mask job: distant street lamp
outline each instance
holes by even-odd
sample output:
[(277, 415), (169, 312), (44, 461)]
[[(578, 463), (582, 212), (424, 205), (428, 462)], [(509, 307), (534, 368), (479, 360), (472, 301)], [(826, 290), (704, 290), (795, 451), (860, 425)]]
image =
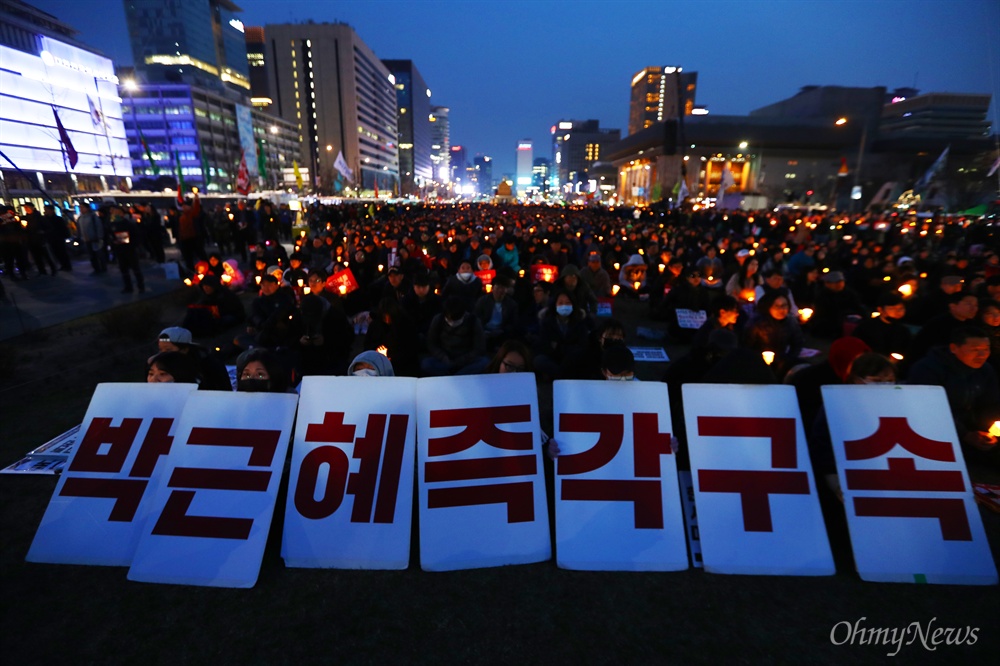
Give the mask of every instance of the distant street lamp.
[[(860, 186), (860, 177), (863, 158), (867, 142), (867, 138), (868, 122), (863, 122), (861, 135), (856, 162), (853, 187), (851, 194), (852, 203), (851, 208), (854, 213), (855, 204), (852, 202), (859, 201), (862, 197)], [(835, 126), (844, 126), (849, 122), (847, 117), (840, 117), (835, 122)]]

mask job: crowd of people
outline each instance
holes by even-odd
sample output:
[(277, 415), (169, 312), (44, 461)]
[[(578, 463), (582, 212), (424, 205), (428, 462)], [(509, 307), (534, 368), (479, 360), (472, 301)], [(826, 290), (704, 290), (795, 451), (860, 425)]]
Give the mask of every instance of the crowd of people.
[[(75, 227), (88, 246), (95, 273), (105, 270), (109, 246), (119, 265), (126, 290), (144, 288), (139, 251), (160, 262), (164, 226), (172, 228), (184, 266), (200, 293), (181, 325), (197, 337), (234, 333), (219, 353), (230, 360), (266, 349), (271, 387), (291, 388), (305, 375), (366, 374), (424, 376), (531, 371), (544, 383), (559, 379), (635, 379), (634, 359), (623, 343), (627, 326), (610, 315), (620, 312), (661, 324), (671, 344), (688, 350), (672, 361), (663, 377), (679, 410), (679, 385), (696, 380), (753, 383), (785, 382), (796, 386), (807, 425), (819, 415), (819, 385), (848, 381), (853, 361), (873, 352), (886, 360), (895, 380), (945, 386), (963, 445), (993, 465), (1000, 454), (988, 427), (1000, 417), (1000, 227), (987, 221), (938, 219), (894, 214), (797, 216), (793, 213), (470, 205), (311, 205), (300, 213), (298, 228), (290, 209), (265, 202), (204, 206), (197, 196), (162, 216), (150, 206), (84, 211)], [(1, 227), (7, 276), (25, 275), (25, 258), (12, 251), (7, 223)], [(203, 365), (169, 358), (157, 364), (199, 376)], [(38, 228), (37, 213), (27, 207), (18, 235)], [(806, 345), (830, 350), (824, 359)]]

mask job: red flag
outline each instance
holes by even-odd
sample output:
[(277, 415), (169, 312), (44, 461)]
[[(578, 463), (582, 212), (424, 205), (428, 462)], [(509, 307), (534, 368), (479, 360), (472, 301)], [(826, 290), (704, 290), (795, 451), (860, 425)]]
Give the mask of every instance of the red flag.
[(236, 188), (239, 193), (244, 196), (249, 193), (251, 188), (250, 177), (245, 158), (245, 153), (241, 152), (241, 158), (236, 179)]
[(377, 179), (376, 177), (374, 188), (374, 197), (377, 199), (379, 197), (378, 184)]
[(70, 168), (74, 168), (78, 162), (78, 153), (74, 147), (67, 132), (62, 123), (54, 106), (52, 108), (54, 114), (60, 141), (65, 151)]

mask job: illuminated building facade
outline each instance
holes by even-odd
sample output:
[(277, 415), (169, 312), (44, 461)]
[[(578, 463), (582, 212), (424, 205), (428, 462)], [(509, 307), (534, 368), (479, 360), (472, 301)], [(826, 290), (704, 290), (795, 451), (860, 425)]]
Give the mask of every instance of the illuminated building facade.
[[(296, 125), (302, 146), (303, 157), (314, 175), (314, 183), (322, 192), (340, 193), (347, 187), (371, 190), (377, 187), (381, 193), (390, 192), (398, 186), (399, 171), (396, 82), (394, 77), (349, 25), (339, 23), (268, 24), (264, 28), (268, 89), (273, 102), (269, 110), (275, 115)], [(353, 178), (349, 178), (333, 167), (341, 152)]]
[(251, 102), (254, 107), (268, 111), (273, 103), (268, 82), (265, 40), (263, 27), (255, 26), (245, 26), (245, 38), (250, 86)]
[(467, 183), (466, 170), (468, 166), (465, 147), (460, 145), (454, 145), (450, 147), (450, 181), (454, 182), (458, 181)]
[[(5, 201), (13, 204), (30, 198), (39, 203), (41, 188), (58, 200), (76, 192), (106, 190), (115, 186), (126, 187), (132, 172), (114, 66), (111, 60), (73, 39), (77, 31), (52, 16), (16, 0), (6, 0), (0, 7), (0, 149), (8, 159), (0, 159), (0, 193)], [(76, 166), (71, 165), (70, 151), (60, 140), (56, 121), (57, 115), (77, 155)]]
[(431, 141), (431, 91), (427, 86), (419, 71), (411, 60), (383, 60), (382, 62), (394, 77), (397, 102), (397, 119), (399, 154), (400, 193), (405, 196), (418, 196), (425, 186), (432, 180)]
[(620, 129), (600, 129), (598, 120), (561, 120), (551, 128), (553, 147), (553, 167), (550, 181), (553, 188), (558, 188), (565, 194), (575, 190), (577, 185), (588, 181), (588, 175), (593, 165), (601, 160), (608, 148), (619, 141), (621, 137)]
[(697, 82), (697, 72), (685, 72), (679, 67), (669, 66), (665, 67), (647, 67), (637, 73), (632, 77), (628, 134), (633, 134), (665, 120), (675, 119), (682, 115), (691, 115), (695, 108), (695, 98)]
[(429, 117), (431, 136), (431, 158), (433, 175), (432, 180), (441, 183), (447, 183), (451, 181), (450, 158), (450, 133), (449, 108), (442, 106), (433, 106)]
[(244, 25), (237, 16), (243, 10), (229, 0), (123, 0), (135, 65), (147, 82), (185, 82), (208, 88), (214, 88), (225, 85), (247, 93), (250, 87)]
[(552, 184), (551, 177), (552, 177), (551, 162), (545, 158), (536, 158), (533, 160), (532, 175), (532, 189), (538, 193), (544, 195), (548, 193)]
[(516, 171), (515, 190), (518, 197), (523, 197), (532, 184), (533, 174), (533, 144), (531, 139), (524, 139), (518, 142), (516, 152)]
[(473, 160), (473, 164), (477, 186), (477, 192), (480, 194), (488, 194), (492, 193), (494, 188), (493, 179), (493, 160), (490, 156), (482, 155), (476, 155)]

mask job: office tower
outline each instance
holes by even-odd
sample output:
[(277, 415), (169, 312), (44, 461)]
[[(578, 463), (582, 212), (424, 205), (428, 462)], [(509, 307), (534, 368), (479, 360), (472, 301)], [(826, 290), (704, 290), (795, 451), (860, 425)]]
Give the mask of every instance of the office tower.
[(515, 189), (518, 197), (523, 197), (532, 184), (533, 168), (533, 145), (531, 139), (523, 139), (517, 143), (516, 162), (516, 174)]
[(570, 184), (571, 189), (577, 183), (585, 182), (592, 166), (606, 155), (609, 147), (620, 140), (620, 129), (600, 129), (598, 120), (562, 120), (552, 126), (554, 168), (551, 177), (552, 188), (560, 188)]
[(450, 146), (450, 182), (460, 181), (467, 182), (466, 173), (467, 165), (466, 150), (462, 145)]
[(550, 190), (552, 173), (550, 160), (541, 157), (533, 159), (532, 180), (532, 188), (543, 194), (548, 193)]
[(433, 178), (434, 182), (446, 183), (451, 181), (450, 160), (450, 137), (449, 108), (442, 106), (433, 106), (429, 117), (431, 132), (431, 157), (433, 172)]
[(136, 68), (146, 82), (184, 82), (210, 88), (226, 86), (245, 92), (250, 90), (244, 26), (236, 15), (243, 10), (229, 0), (124, 0), (126, 19)]
[[(8, 159), (0, 160), (0, 192), (6, 201), (23, 198), (37, 199), (39, 187), (58, 199), (80, 191), (105, 190), (120, 183), (123, 188), (132, 174), (113, 62), (99, 52), (76, 41), (77, 31), (55, 17), (16, 0), (5, 0), (0, 5), (0, 113), (3, 121), (0, 133), (0, 149)], [(57, 118), (69, 140), (69, 146), (60, 140)]]
[(697, 72), (683, 72), (681, 67), (648, 67), (636, 73), (632, 78), (628, 134), (633, 134), (658, 122), (675, 119), (682, 115), (690, 115), (694, 108), (697, 79)]
[(251, 101), (252, 105), (256, 108), (269, 111), (273, 102), (268, 83), (265, 40), (263, 27), (255, 26), (245, 26), (245, 40), (247, 55)]
[(479, 194), (487, 194), (492, 193), (494, 187), (492, 170), (493, 166), (493, 161), (490, 156), (479, 154), (474, 157), (473, 163), (476, 174), (476, 179)]
[[(398, 184), (397, 105), (394, 77), (350, 26), (343, 23), (268, 24), (264, 28), (268, 86), (273, 102), (270, 109), (273, 114), (297, 125), (305, 158), (321, 191), (340, 192), (346, 187), (391, 192)], [(341, 153), (347, 168), (336, 169), (335, 164)]]
[(433, 179), (431, 155), (431, 91), (427, 86), (418, 70), (411, 60), (382, 60), (383, 63), (394, 77), (397, 102), (397, 119), (399, 154), (400, 191), (402, 195), (418, 195), (425, 186)]

